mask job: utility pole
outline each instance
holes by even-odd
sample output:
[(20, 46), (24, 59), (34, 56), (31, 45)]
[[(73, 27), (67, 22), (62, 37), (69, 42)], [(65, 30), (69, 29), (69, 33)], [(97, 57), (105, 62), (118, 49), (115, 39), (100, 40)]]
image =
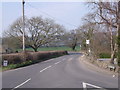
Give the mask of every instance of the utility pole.
[(24, 10), (24, 6), (25, 2), (26, 1), (22, 0), (22, 16), (23, 28), (22, 26), (23, 32), (23, 52), (25, 52), (25, 21)]
[(118, 37), (117, 41), (118, 45), (118, 58), (117, 56), (118, 60), (118, 64), (120, 67), (120, 1), (118, 1), (118, 13), (117, 17), (118, 15), (117, 19), (118, 17), (117, 25)]

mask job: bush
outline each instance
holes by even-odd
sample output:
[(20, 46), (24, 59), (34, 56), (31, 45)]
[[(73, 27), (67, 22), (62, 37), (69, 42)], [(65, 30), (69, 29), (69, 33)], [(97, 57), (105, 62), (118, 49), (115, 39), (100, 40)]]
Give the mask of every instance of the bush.
[(117, 39), (118, 45), (118, 52), (117, 53), (118, 65), (120, 68), (120, 36), (118, 36), (118, 41)]
[(99, 56), (99, 58), (111, 58), (111, 54), (107, 53), (100, 53)]
[(118, 52), (117, 55), (118, 63), (119, 68), (120, 66), (120, 52)]
[(43, 60), (55, 57), (68, 54), (67, 51), (44, 51), (40, 52), (34, 52), (30, 53), (30, 56), (33, 58), (30, 60), (36, 60), (43, 61)]
[(24, 53), (19, 53), (7, 54), (3, 54), (2, 57), (2, 62), (4, 60), (8, 60), (9, 63), (7, 64), (14, 64), (21, 63), (25, 61), (30, 60), (32, 58), (28, 55), (30, 54), (26, 52)]
[(68, 54), (67, 51), (44, 51), (40, 52), (26, 52), (22, 53), (24, 52), (19, 53), (9, 54), (3, 54), (2, 57), (2, 62), (4, 60), (8, 60), (8, 64), (17, 64), (22, 63), (26, 61), (32, 60), (32, 62), (40, 62), (47, 59), (59, 56)]
[(30, 61), (26, 61), (19, 64), (11, 64), (6, 67), (4, 67), (2, 68), (4, 72), (6, 70), (13, 69), (26, 66), (31, 65), (33, 63), (30, 59)]
[(22, 62), (19, 55), (17, 54), (6, 54), (2, 56), (2, 62), (4, 60), (8, 60), (9, 62), (9, 64), (16, 64)]

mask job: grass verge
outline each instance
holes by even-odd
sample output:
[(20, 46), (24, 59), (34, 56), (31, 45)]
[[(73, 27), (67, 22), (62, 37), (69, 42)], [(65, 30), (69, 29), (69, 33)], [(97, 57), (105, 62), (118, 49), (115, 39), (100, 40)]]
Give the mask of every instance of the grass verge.
[(111, 55), (108, 53), (100, 53), (99, 56), (99, 58), (111, 58)]
[(37, 63), (48, 60), (48, 59), (55, 58), (62, 56), (64, 55), (55, 55), (57, 56), (52, 56), (48, 58), (47, 57), (41, 60), (31, 60), (27, 61), (17, 64), (11, 64), (5, 67), (2, 67), (2, 71), (4, 71), (18, 68), (27, 66)]
[[(63, 47), (44, 47), (38, 48), (38, 51), (64, 51), (62, 50), (67, 51), (72, 51), (72, 49), (71, 48), (66, 46), (61, 46)], [(78, 46), (76, 46), (75, 51), (80, 51), (80, 47)], [(26, 50), (33, 51), (35, 51), (31, 48), (26, 48)], [(20, 52), (23, 50), (21, 49), (16, 49)]]

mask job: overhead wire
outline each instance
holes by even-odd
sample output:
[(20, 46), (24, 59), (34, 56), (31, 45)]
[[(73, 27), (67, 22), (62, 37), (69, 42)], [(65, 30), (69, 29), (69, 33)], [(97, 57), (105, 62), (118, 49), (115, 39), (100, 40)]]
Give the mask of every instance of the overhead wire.
[(45, 12), (40, 10), (40, 9), (34, 6), (29, 3), (25, 4), (32, 8), (38, 12), (38, 11), (48, 16), (52, 19), (56, 21), (60, 21), (67, 24), (76, 28), (78, 28), (78, 26), (72, 24), (58, 18), (54, 17), (51, 15)]

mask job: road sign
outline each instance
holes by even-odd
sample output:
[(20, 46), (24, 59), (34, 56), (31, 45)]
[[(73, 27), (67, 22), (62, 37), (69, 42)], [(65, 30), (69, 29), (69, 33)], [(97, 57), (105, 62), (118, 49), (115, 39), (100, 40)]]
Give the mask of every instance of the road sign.
[(86, 44), (89, 44), (90, 42), (90, 40), (86, 40)]
[(6, 60), (3, 61), (3, 66), (8, 66), (8, 61)]

